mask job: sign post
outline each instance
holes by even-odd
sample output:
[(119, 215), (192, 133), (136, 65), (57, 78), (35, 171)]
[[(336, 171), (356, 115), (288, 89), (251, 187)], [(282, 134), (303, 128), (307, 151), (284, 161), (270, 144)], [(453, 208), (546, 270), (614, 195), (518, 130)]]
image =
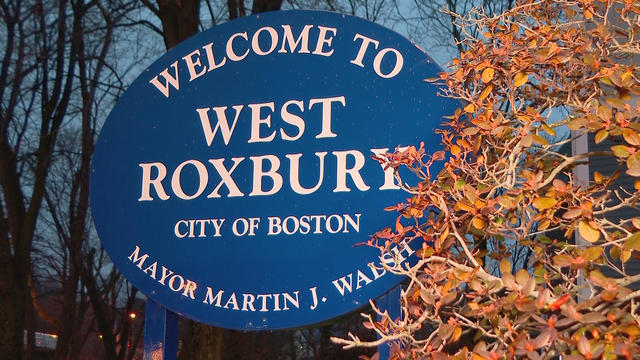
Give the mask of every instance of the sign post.
[(145, 309), (144, 340), (144, 360), (173, 360), (177, 359), (178, 343), (178, 319), (176, 314), (168, 310), (150, 298), (147, 298)]
[(235, 20), (191, 37), (168, 52), (143, 72), (117, 103), (103, 127), (94, 152), (91, 183), (92, 214), (103, 245), (122, 274), (153, 301), (188, 318), (219, 327), (243, 330), (267, 330), (299, 327), (321, 322), (360, 308), (398, 284), (401, 279), (381, 269), (381, 261), (389, 265), (412, 260), (421, 243), (399, 244), (381, 258), (378, 248), (363, 246), (378, 231), (395, 221), (396, 214), (383, 210), (405, 199), (392, 172), (373, 158), (400, 147), (425, 143), (427, 152), (438, 151), (440, 140), (434, 130), (456, 107), (451, 101), (438, 96), (438, 87), (423, 80), (436, 77), (440, 69), (423, 51), (395, 32), (355, 17), (320, 11), (286, 11), (267, 13)]

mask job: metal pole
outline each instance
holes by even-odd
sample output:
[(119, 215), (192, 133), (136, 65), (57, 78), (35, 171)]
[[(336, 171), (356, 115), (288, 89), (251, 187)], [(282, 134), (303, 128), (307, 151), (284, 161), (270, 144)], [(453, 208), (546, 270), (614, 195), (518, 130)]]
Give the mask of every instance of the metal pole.
[[(587, 188), (589, 184), (590, 174), (589, 175), (590, 170), (587, 161), (589, 159), (584, 159), (585, 163), (576, 166), (573, 170), (573, 177), (581, 188)], [(584, 154), (589, 151), (588, 140), (588, 135), (585, 133), (578, 136), (578, 132), (572, 131), (571, 135), (576, 137), (572, 142), (572, 155), (574, 156)], [(591, 297), (591, 293), (588, 287), (583, 287), (578, 292), (578, 302), (585, 300)], [(583, 248), (587, 247), (590, 244), (580, 235), (579, 231), (575, 231), (575, 241), (577, 246)], [(585, 285), (586, 281), (584, 274), (584, 270), (581, 270), (577, 282), (579, 286)]]
[(176, 360), (178, 347), (178, 316), (165, 308), (148, 297), (145, 308), (144, 346), (144, 360)]

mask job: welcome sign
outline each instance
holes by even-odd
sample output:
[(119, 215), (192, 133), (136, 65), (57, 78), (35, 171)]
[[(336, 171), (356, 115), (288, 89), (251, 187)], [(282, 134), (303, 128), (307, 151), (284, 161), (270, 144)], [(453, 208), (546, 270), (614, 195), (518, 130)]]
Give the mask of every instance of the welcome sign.
[(273, 12), (234, 21), (196, 35), (175, 47), (146, 70), (120, 99), (102, 129), (94, 154), (91, 183), (91, 200), (96, 229), (109, 255), (127, 279), (148, 296), (180, 315), (221, 327), (240, 329), (274, 329), (300, 326), (320, 322), (352, 310), (383, 294), (401, 279), (380, 270), (380, 263), (411, 258), (416, 249), (404, 244), (380, 260), (378, 250), (357, 244), (365, 242), (377, 231), (394, 223), (396, 215), (383, 210), (407, 197), (396, 184), (391, 170), (386, 170), (371, 156), (424, 141), (432, 151), (440, 141), (432, 129), (455, 107), (448, 100), (437, 97), (437, 88), (423, 80), (437, 75), (438, 67), (418, 48), (394, 32), (363, 20), (333, 13), (309, 11)]

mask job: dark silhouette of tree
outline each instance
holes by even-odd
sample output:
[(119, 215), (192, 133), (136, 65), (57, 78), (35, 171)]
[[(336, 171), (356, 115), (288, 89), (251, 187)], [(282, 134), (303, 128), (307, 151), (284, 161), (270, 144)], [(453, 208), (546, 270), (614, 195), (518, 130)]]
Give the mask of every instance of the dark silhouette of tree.
[[(1, 7), (6, 47), (0, 67), (0, 97), (2, 104), (0, 111), (0, 184), (2, 188), (2, 214), (0, 221), (0, 299), (0, 353), (15, 360), (23, 358), (23, 332), (29, 293), (28, 281), (31, 268), (31, 252), (38, 218), (43, 200), (51, 162), (53, 149), (71, 99), (75, 78), (68, 75), (73, 74), (77, 59), (77, 42), (72, 41), (72, 34), (80, 32), (81, 20), (71, 8), (69, 1), (62, 0), (54, 4), (39, 2), (18, 1), (3, 3)], [(55, 14), (56, 20), (52, 21), (49, 14)]]
[[(56, 271), (61, 312), (54, 318), (42, 314), (55, 323), (57, 338), (56, 359), (76, 358), (83, 340), (81, 324), (91, 302), (97, 319), (104, 311), (84, 287), (93, 284), (101, 294), (112, 290), (106, 289), (118, 282), (99, 282), (97, 274), (106, 270), (92, 268), (95, 260), (90, 256), (88, 242), (91, 227), (88, 198), (89, 168), (96, 132), (104, 115), (102, 108), (113, 104), (114, 97), (124, 89), (110, 57), (117, 27), (136, 25), (127, 16), (138, 6), (136, 1), (97, 1), (63, 0), (55, 2), (37, 0), (0, 2), (4, 53), (0, 65), (0, 184), (2, 188), (0, 204), (0, 352), (9, 359), (32, 358), (34, 347), (34, 319), (43, 309), (34, 307), (42, 274), (36, 274), (32, 269), (51, 265)], [(113, 319), (103, 327), (109, 329), (110, 335), (115, 327)], [(26, 353), (23, 342), (23, 330), (27, 332)], [(116, 343), (108, 345), (115, 351)], [(42, 259), (50, 260), (44, 265)]]

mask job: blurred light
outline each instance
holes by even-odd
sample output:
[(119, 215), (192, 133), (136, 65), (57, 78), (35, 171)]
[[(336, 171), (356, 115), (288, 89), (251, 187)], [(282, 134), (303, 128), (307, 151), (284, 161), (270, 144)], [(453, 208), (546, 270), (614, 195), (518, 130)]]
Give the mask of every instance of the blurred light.
[(131, 319), (135, 319), (136, 318), (136, 314), (135, 312), (131, 312), (129, 315), (129, 316)]

